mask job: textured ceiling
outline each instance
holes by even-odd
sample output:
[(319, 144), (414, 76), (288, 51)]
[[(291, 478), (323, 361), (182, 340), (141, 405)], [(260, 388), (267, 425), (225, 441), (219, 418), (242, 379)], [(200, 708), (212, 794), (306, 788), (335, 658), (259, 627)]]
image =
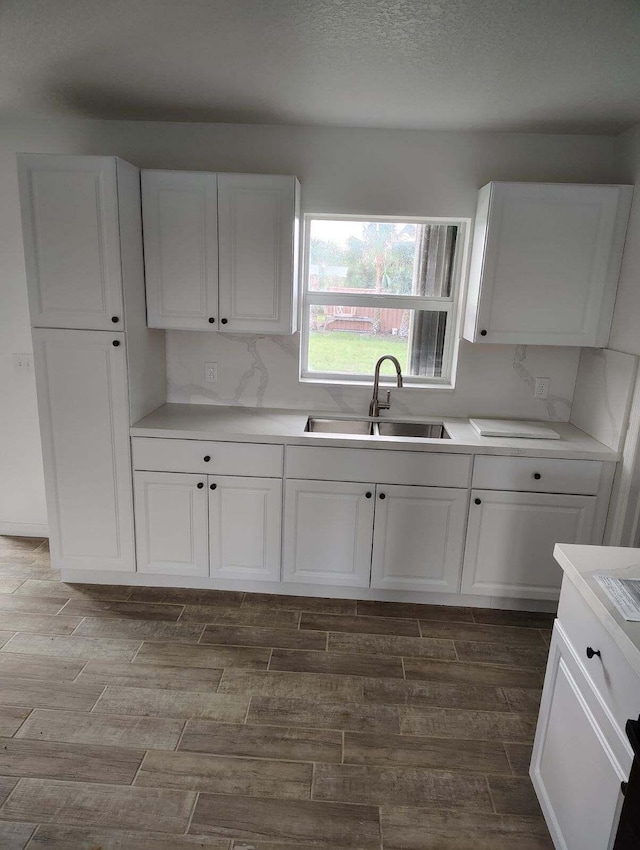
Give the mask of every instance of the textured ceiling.
[(640, 120), (640, 0), (0, 0), (0, 115), (46, 114), (153, 120), (272, 123), (373, 127), (616, 133)]

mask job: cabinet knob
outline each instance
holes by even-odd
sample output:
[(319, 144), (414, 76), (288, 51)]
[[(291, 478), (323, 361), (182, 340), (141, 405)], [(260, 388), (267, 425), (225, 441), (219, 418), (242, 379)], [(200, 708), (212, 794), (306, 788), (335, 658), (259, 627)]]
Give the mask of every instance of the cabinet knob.
[(112, 316), (111, 321), (114, 323), (118, 323), (119, 321), (119, 317), (117, 316)]
[(372, 498), (372, 493), (370, 492), (366, 492), (365, 495), (366, 498), (368, 499)]
[(208, 320), (209, 323), (213, 324), (215, 322), (215, 318), (213, 317), (209, 317)]
[(198, 490), (199, 489), (202, 489), (204, 486), (203, 482), (199, 482), (197, 485)]
[(114, 347), (118, 347), (120, 345), (120, 341), (118, 340), (114, 340), (112, 343), (112, 344)]
[(486, 336), (487, 335), (487, 331), (486, 329), (482, 329), (480, 332), (481, 337), (482, 336)]
[(215, 490), (217, 488), (217, 484), (215, 483), (210, 484), (210, 490)]
[(203, 459), (204, 462), (210, 462), (211, 458), (209, 455), (205, 455)]
[(386, 494), (384, 493), (380, 493), (379, 497), (382, 501), (383, 500), (386, 498)]
[(586, 654), (588, 659), (592, 659), (595, 656), (601, 657), (601, 652), (598, 650), (594, 650), (591, 646), (587, 646), (586, 650)]
[(226, 318), (222, 318), (221, 320), (221, 324), (227, 324), (228, 320)]
[(541, 474), (537, 472), (533, 474), (533, 478), (536, 480), (540, 480), (542, 476), (541, 475)]
[(475, 498), (474, 501), (476, 505), (480, 505), (481, 503), (481, 499), (479, 498)]

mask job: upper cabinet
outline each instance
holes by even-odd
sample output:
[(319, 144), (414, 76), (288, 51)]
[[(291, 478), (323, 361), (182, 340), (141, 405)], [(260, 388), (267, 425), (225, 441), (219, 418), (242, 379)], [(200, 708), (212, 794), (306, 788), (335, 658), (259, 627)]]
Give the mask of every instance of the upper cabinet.
[(164, 171), (142, 171), (142, 192), (148, 325), (157, 328), (197, 329), (216, 328), (219, 320), (218, 305), (218, 239), (217, 174)]
[(152, 327), (248, 333), (291, 334), (296, 331), (299, 221), (299, 182), (291, 176), (221, 174), (161, 171), (142, 171), (142, 188), (148, 312), (148, 324)]
[(115, 157), (22, 155), (17, 157), (31, 326), (79, 329), (116, 330), (124, 328), (117, 175), (118, 161)]
[(632, 195), (632, 186), (514, 183), (490, 183), (480, 190), (476, 217), (464, 332), (464, 337), (472, 342), (604, 347), (608, 340)]

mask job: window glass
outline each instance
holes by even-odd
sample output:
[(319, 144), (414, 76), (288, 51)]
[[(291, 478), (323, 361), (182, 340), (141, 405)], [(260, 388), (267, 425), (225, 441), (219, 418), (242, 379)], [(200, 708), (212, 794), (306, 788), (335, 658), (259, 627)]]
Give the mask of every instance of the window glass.
[(427, 220), (423, 221), (371, 220), (346, 217), (329, 219), (309, 216), (306, 222), (308, 246), (304, 296), (301, 376), (349, 381), (372, 376), (377, 359), (385, 354), (393, 354), (401, 363), (404, 375), (423, 382), (447, 380), (450, 376), (453, 344), (456, 277), (459, 273), (460, 223)]

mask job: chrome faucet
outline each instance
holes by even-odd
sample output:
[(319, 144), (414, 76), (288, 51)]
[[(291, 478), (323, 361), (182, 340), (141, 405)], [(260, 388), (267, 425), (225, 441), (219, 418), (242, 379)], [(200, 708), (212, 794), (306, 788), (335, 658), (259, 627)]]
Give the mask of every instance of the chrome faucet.
[(369, 417), (378, 417), (380, 409), (390, 409), (390, 391), (387, 391), (387, 395), (386, 402), (381, 402), (378, 397), (379, 391), (380, 370), (382, 363), (386, 360), (390, 360), (394, 364), (397, 375), (397, 387), (402, 389), (403, 381), (400, 364), (395, 356), (389, 355), (385, 355), (380, 357), (376, 364), (374, 374), (373, 394), (369, 409)]

